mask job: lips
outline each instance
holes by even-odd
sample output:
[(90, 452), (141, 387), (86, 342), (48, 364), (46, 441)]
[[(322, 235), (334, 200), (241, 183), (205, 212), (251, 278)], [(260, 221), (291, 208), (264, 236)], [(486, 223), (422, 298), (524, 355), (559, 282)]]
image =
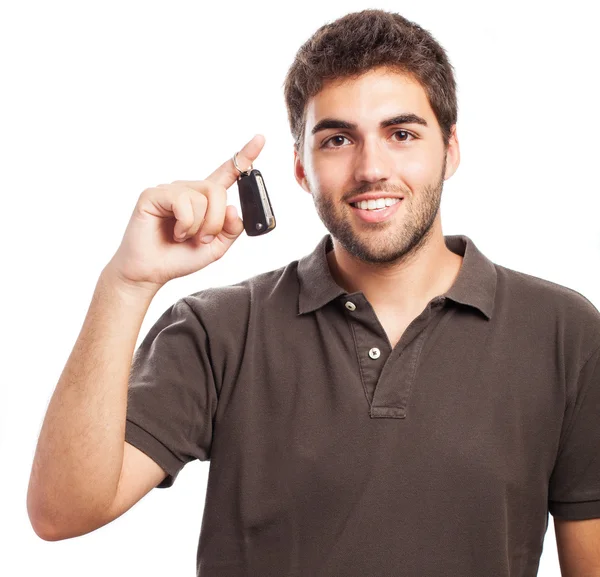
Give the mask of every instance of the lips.
[(362, 221), (372, 223), (381, 222), (390, 218), (397, 212), (404, 203), (402, 199), (392, 205), (381, 209), (371, 210), (357, 208), (351, 205), (350, 206), (352, 213), (359, 217)]

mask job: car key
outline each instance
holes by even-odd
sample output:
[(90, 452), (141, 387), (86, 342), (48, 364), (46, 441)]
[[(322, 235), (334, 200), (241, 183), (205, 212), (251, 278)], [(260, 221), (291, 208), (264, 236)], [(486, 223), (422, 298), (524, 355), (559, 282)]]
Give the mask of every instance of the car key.
[(238, 167), (239, 175), (237, 181), (244, 228), (248, 236), (256, 236), (266, 234), (275, 228), (276, 223), (271, 204), (262, 175), (259, 170), (255, 169), (251, 167), (246, 171), (241, 171)]

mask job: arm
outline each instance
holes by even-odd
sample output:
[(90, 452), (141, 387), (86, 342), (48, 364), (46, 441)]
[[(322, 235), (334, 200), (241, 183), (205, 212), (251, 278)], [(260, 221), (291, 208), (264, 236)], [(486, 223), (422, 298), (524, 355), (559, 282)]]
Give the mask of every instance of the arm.
[(554, 517), (554, 522), (558, 553), (562, 577), (600, 577), (600, 519), (572, 520), (566, 520)]
[(28, 515), (36, 533), (43, 538), (52, 537), (64, 527), (81, 534), (93, 529), (97, 518), (103, 517), (115, 499), (123, 464), (128, 380), (136, 340), (144, 317), (156, 291), (128, 285), (117, 279), (108, 265), (101, 273), (83, 326), (51, 399), (41, 430), (32, 467), (27, 496)]

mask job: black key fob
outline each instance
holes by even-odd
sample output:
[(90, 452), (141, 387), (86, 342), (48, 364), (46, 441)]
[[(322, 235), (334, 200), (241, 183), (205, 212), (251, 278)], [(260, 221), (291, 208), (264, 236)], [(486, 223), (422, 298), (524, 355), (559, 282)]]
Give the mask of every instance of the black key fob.
[(255, 169), (250, 170), (240, 174), (237, 181), (244, 228), (248, 236), (256, 236), (266, 234), (275, 228), (276, 224), (275, 218), (263, 178), (259, 170)]

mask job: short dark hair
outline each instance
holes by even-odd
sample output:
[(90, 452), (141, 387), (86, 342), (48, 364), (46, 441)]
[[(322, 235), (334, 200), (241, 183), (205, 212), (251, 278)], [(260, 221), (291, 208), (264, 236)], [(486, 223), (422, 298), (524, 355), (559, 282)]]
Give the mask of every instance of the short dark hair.
[(369, 9), (351, 13), (320, 27), (299, 49), (285, 79), (284, 93), (290, 127), (297, 151), (302, 155), (306, 117), (306, 102), (321, 90), (325, 81), (356, 78), (369, 71), (381, 67), (404, 74), (415, 80), (423, 87), (441, 129), (444, 147), (448, 146), (453, 126), (457, 120), (457, 102), (454, 70), (443, 48), (428, 31), (398, 14), (376, 9)]

